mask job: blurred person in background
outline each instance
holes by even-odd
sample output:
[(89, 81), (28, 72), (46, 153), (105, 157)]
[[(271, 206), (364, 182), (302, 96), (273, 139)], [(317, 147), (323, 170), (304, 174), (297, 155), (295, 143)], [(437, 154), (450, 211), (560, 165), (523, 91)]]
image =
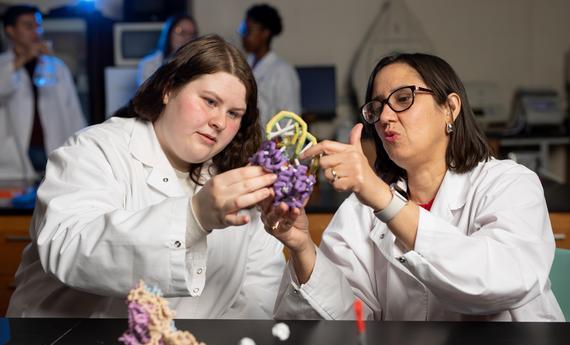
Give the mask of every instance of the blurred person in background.
[(49, 153), (60, 145), (75, 132), (86, 125), (76, 90), (70, 71), (61, 60), (54, 56), (48, 44), (42, 40), (42, 15), (36, 7), (28, 5), (16, 5), (6, 9), (3, 18), (4, 29), (10, 44), (9, 49), (0, 55), (0, 179), (18, 179), (37, 180), (43, 175)]
[(169, 17), (166, 21), (160, 35), (156, 50), (142, 59), (139, 63), (137, 73), (137, 85), (139, 86), (151, 75), (179, 48), (186, 43), (198, 36), (198, 28), (196, 22), (190, 15), (184, 14), (180, 14)]
[(267, 4), (253, 5), (247, 10), (245, 19), (237, 30), (242, 38), (243, 47), (248, 54), (247, 59), (252, 69), (258, 85), (259, 93), (258, 102), (262, 129), (270, 118), (281, 110), (285, 110), (297, 113), (301, 112), (300, 95), (300, 84), (298, 75), (293, 67), (271, 50), (271, 44), (274, 37), (279, 35), (283, 29), (281, 17), (275, 8)]

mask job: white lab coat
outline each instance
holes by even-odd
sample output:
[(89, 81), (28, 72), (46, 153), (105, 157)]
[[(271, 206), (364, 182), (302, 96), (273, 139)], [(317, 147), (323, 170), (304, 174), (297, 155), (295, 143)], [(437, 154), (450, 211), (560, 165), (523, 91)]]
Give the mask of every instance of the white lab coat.
[(430, 212), (421, 207), (416, 241), (414, 250), (405, 252), (388, 227), (374, 216), (372, 208), (362, 205), (353, 194), (343, 203), (323, 235), (314, 270), (308, 282), (299, 287), (290, 263), (284, 275), (275, 309), (275, 318), (307, 318), (348, 319), (353, 318), (352, 304), (356, 296), (364, 302), (366, 319), (385, 320), (439, 320), (562, 321), (564, 317), (550, 287), (548, 276), (554, 255), (555, 244), (542, 188), (539, 180), (533, 172), (511, 161), (493, 160), (480, 164), (469, 173), (459, 174), (447, 171)]
[(176, 174), (160, 147), (151, 123), (133, 119), (112, 118), (105, 123), (90, 127), (72, 138), (50, 156), (45, 179), (38, 191), (38, 199), (30, 232), (33, 241), (24, 251), (21, 264), (16, 274), (17, 287), (11, 299), (7, 315), (14, 317), (127, 317), (126, 295), (140, 279), (161, 289), (179, 318), (270, 318), (284, 264), (281, 244), (265, 232), (257, 211), (251, 209), (251, 222), (246, 225), (213, 231), (209, 234), (200, 228), (189, 206), (190, 197), (184, 193)]
[[(253, 73), (257, 83), (258, 91), (258, 104), (260, 115), (260, 122), (263, 130), (269, 120), (280, 111), (285, 110), (293, 112), (300, 115), (301, 107), (300, 85), (299, 78), (294, 68), (284, 60), (277, 56), (274, 52), (270, 51), (253, 67)], [(249, 65), (253, 65), (255, 55), (251, 54), (247, 57)]]
[(139, 63), (137, 69), (137, 77), (136, 75), (137, 86), (139, 86), (155, 72), (158, 68), (162, 66), (164, 60), (163, 53), (158, 50), (144, 57)]
[[(14, 55), (11, 50), (0, 55), (0, 179), (36, 179), (36, 174), (28, 157), (28, 150), (34, 118), (32, 81), (24, 67), (14, 70)], [(50, 55), (56, 68), (57, 83), (53, 86), (39, 87), (38, 101), (39, 111), (42, 124), (46, 151), (47, 154), (64, 143), (72, 134), (86, 125), (74, 84), (69, 70), (61, 60)]]

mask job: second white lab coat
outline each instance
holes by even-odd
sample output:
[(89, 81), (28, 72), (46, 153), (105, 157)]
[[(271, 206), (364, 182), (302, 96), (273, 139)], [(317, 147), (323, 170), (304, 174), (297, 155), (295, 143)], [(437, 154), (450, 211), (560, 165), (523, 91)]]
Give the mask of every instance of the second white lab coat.
[(7, 315), (14, 317), (127, 317), (126, 295), (142, 278), (147, 285), (160, 288), (179, 318), (270, 318), (284, 264), (281, 243), (266, 233), (256, 210), (250, 210), (250, 224), (206, 232), (199, 227), (189, 207), (190, 197), (185, 194), (175, 172), (160, 147), (151, 123), (134, 119), (112, 118), (102, 124), (90, 127), (72, 138), (50, 156), (45, 179), (38, 190), (38, 199), (30, 231), (32, 242), (24, 251), (22, 261), (16, 275), (17, 288), (11, 299)]
[(355, 195), (351, 195), (341, 206), (324, 233), (313, 272), (308, 282), (300, 287), (290, 263), (284, 275), (275, 309), (276, 318), (305, 318), (350, 319), (355, 317), (351, 307), (356, 296), (364, 302), (365, 318), (380, 320), (445, 320), (450, 321), (471, 320), (508, 321), (563, 321), (564, 317), (550, 287), (549, 274), (554, 255), (554, 238), (540, 181), (533, 172), (511, 161), (492, 160), (480, 164), (469, 173), (461, 174), (447, 172), (430, 211), (420, 208), (417, 237), (414, 250), (405, 251), (387, 226), (375, 217), (372, 209), (360, 203)]
[[(253, 68), (253, 73), (257, 83), (258, 93), (258, 104), (260, 115), (260, 123), (263, 130), (269, 120), (280, 111), (285, 110), (301, 115), (301, 106), (300, 83), (297, 73), (293, 67), (270, 50)], [(248, 64), (253, 65), (254, 59), (254, 55), (250, 54), (248, 57)]]
[[(32, 81), (24, 67), (14, 70), (14, 55), (11, 50), (0, 55), (0, 179), (36, 179), (36, 174), (32, 166), (27, 153), (31, 135), (34, 117)], [(43, 130), (46, 153), (50, 152), (62, 144), (74, 133), (85, 126), (86, 122), (82, 111), (71, 74), (62, 61), (53, 56), (48, 56), (56, 67), (56, 73), (57, 81), (55, 85), (38, 88), (38, 107)]]

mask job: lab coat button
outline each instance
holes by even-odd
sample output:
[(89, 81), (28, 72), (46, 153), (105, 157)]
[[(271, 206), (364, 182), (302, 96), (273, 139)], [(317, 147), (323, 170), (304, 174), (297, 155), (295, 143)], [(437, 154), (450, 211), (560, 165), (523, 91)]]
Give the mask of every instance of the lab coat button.
[(292, 289), (293, 294), (297, 294), (300, 292), (295, 288)]
[(163, 177), (163, 182), (168, 182), (169, 179), (165, 177), (164, 179)]
[(179, 241), (175, 241), (174, 243), (174, 247), (176, 248), (180, 248), (181, 246), (181, 242)]
[(191, 291), (194, 291), (192, 292), (196, 294), (201, 290), (199, 288), (195, 288)]
[(197, 269), (196, 273), (197, 271), (197, 274), (200, 274), (204, 271), (202, 270), (204, 269), (201, 268)]
[(407, 259), (405, 257), (401, 256), (402, 257), (398, 257), (397, 259), (400, 263), (404, 264), (407, 263)]

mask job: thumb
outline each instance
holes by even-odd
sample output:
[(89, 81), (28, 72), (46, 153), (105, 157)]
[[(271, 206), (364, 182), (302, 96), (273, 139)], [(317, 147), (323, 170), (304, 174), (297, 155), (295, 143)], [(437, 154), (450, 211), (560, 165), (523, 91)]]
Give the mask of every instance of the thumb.
[(361, 136), (363, 128), (363, 124), (361, 123), (357, 123), (352, 129), (350, 133), (349, 142), (349, 144), (355, 147), (359, 152), (363, 152), (363, 150), (361, 144)]

